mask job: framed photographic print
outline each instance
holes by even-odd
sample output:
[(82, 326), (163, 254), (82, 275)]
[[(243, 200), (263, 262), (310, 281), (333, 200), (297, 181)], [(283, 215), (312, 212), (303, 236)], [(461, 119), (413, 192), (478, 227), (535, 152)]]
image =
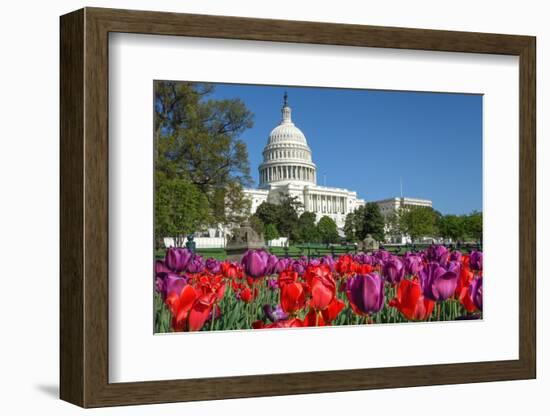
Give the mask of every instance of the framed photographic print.
[(61, 399), (86, 407), (310, 393), (534, 378), (536, 374), (535, 293), (535, 37), (89, 8), (61, 16)]

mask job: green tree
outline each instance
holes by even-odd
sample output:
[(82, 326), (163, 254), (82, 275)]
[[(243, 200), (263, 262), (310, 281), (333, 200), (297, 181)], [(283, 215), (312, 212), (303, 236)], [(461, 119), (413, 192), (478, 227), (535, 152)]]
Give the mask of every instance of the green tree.
[(276, 226), (273, 224), (267, 224), (264, 228), (264, 237), (266, 241), (274, 240), (275, 239), (279, 238), (279, 233)]
[[(227, 217), (227, 210), (220, 209), (220, 194), (226, 194), (237, 208), (242, 207), (246, 198), (242, 192), (226, 192), (230, 189), (238, 189), (236, 185), (246, 186), (251, 183), (250, 170), (246, 145), (240, 138), (241, 133), (252, 126), (252, 114), (240, 99), (226, 99), (222, 100), (208, 99), (214, 88), (211, 84), (167, 81), (156, 81), (154, 85), (154, 108), (155, 170), (162, 173), (169, 178), (182, 178), (194, 184), (208, 200), (210, 214), (214, 222), (225, 222), (233, 220)], [(239, 221), (243, 217), (238, 213)]]
[(299, 241), (300, 237), (298, 230), (298, 224), (299, 216), (298, 211), (304, 206), (297, 197), (283, 197), (279, 202), (279, 218), (277, 224), (277, 228), (282, 236), (287, 236), (292, 241)]
[(278, 205), (268, 202), (263, 202), (258, 206), (254, 215), (255, 216), (262, 221), (263, 224), (274, 224), (278, 226), (281, 213), (280, 207)]
[(384, 224), (385, 226), (384, 218), (380, 211), (379, 206), (375, 203), (368, 203), (363, 206), (357, 208), (354, 212), (354, 219), (352, 223), (355, 230), (355, 235), (358, 240), (364, 240), (369, 233), (375, 240), (383, 241), (385, 236), (384, 233)]
[(466, 228), (466, 219), (464, 216), (450, 215), (441, 216), (437, 222), (438, 233), (441, 237), (446, 238), (452, 239), (454, 241), (463, 241), (466, 236), (467, 231)]
[(407, 207), (400, 211), (399, 225), (402, 232), (410, 236), (413, 241), (415, 241), (421, 237), (431, 236), (437, 233), (437, 229), (436, 224), (438, 216), (436, 212), (430, 207)]
[(327, 216), (323, 216), (319, 221), (317, 225), (317, 228), (321, 241), (326, 244), (333, 243), (337, 241), (339, 237), (336, 223), (331, 218)]
[(265, 232), (265, 228), (264, 224), (260, 218), (255, 214), (254, 214), (250, 216), (249, 221), (250, 227), (260, 235), (263, 235)]
[(238, 182), (229, 183), (225, 188), (219, 188), (215, 190), (212, 198), (210, 198), (210, 204), (215, 220), (224, 224), (242, 225), (248, 218), (250, 214), (251, 200), (244, 195), (243, 187)]
[(355, 225), (355, 212), (351, 212), (346, 215), (344, 227), (344, 233), (348, 242), (356, 242), (357, 240)]
[(303, 212), (300, 216), (298, 220), (298, 226), (299, 242), (308, 243), (315, 243), (320, 241), (318, 230), (315, 223), (316, 217), (315, 213), (309, 212)]
[(473, 239), (481, 243), (483, 240), (483, 217), (481, 212), (475, 211), (466, 217), (466, 226), (465, 226), (468, 237)]
[(211, 219), (209, 213), (207, 199), (198, 189), (195, 185), (186, 180), (175, 178), (170, 179), (161, 175), (157, 175), (157, 191), (155, 195), (155, 234), (157, 237), (157, 244), (159, 244), (158, 239), (165, 237), (173, 237), (177, 245), (181, 246), (186, 235), (194, 232), (208, 224)]

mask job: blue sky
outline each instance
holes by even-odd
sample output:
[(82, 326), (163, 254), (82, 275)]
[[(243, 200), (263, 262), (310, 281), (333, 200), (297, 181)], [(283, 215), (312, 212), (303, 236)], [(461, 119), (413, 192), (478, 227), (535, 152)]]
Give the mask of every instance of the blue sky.
[(318, 184), (330, 186), (341, 187), (357, 191), (359, 196), (368, 201), (400, 196), (400, 177), (402, 176), (404, 196), (432, 199), (434, 208), (445, 214), (463, 214), (482, 209), (482, 95), (315, 88), (217, 84), (215, 91), (209, 98), (240, 98), (254, 114), (254, 127), (241, 135), (248, 147), (252, 175), (257, 185), (259, 164), (262, 160), (262, 152), (270, 132), (280, 121), (284, 90), (288, 92), (293, 121), (305, 134), (318, 170)]

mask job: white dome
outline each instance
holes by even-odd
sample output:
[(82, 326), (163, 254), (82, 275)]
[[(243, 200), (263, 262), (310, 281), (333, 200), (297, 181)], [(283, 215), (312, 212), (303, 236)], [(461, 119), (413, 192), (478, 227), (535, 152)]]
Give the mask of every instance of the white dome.
[(299, 128), (295, 126), (291, 119), (291, 109), (288, 104), (287, 95), (285, 92), (284, 102), (282, 110), (282, 119), (279, 125), (273, 129), (269, 135), (267, 143), (263, 151), (263, 163), (259, 166), (260, 180), (260, 187), (264, 188), (274, 185), (280, 185), (285, 183), (304, 184), (316, 184), (316, 167), (312, 160), (311, 150), (308, 145), (305, 136)]
[(283, 142), (287, 142), (298, 143), (303, 145), (307, 145), (306, 137), (301, 130), (294, 125), (291, 121), (287, 121), (283, 120), (280, 125), (274, 128), (270, 134), (268, 140), (268, 145), (273, 144), (279, 144)]

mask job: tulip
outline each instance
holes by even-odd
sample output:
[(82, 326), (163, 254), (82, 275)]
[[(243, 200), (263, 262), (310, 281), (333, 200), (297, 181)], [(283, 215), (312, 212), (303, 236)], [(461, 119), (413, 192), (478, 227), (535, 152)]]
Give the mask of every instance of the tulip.
[(393, 256), (387, 260), (384, 264), (382, 270), (382, 274), (385, 279), (392, 284), (399, 283), (403, 277), (405, 272), (402, 261), (396, 256)]
[(476, 277), (472, 282), (469, 288), (469, 295), (477, 309), (481, 311), (482, 310), (483, 296), (482, 277)]
[(192, 256), (192, 252), (186, 248), (171, 248), (173, 247), (167, 249), (165, 257), (165, 265), (172, 271), (177, 272), (181, 272), (185, 271), (188, 264)]
[(273, 274), (279, 274), (285, 270), (286, 270), (289, 264), (289, 259), (281, 258), (282, 259), (278, 259), (273, 269)]
[(323, 265), (327, 265), (331, 271), (331, 272), (335, 270), (335, 265), (336, 263), (331, 255), (325, 255), (320, 259), (320, 263)]
[(283, 273), (279, 278), (280, 294), (280, 303), (283, 310), (290, 314), (294, 314), (305, 306), (305, 289), (303, 283), (296, 281), (297, 277), (297, 272), (292, 272), (287, 274)]
[(211, 294), (207, 295), (204, 295), (200, 297), (194, 302), (193, 306), (189, 312), (188, 325), (188, 331), (197, 331), (201, 329), (204, 324), (207, 320), (211, 312), (216, 300), (215, 294)]
[(404, 270), (405, 268), (405, 274), (412, 276), (414, 276), (418, 275), (418, 274), (422, 268), (422, 261), (421, 257), (416, 255), (411, 254), (406, 256), (405, 256), (403, 260)]
[(290, 318), (292, 319), (283, 320), (266, 325), (265, 325), (263, 321), (256, 321), (252, 323), (252, 328), (257, 329), (280, 328), (286, 328), (303, 327), (304, 325), (302, 321), (296, 318)]
[(184, 285), (179, 293), (174, 291), (170, 292), (166, 298), (165, 302), (173, 316), (172, 325), (175, 331), (181, 331), (185, 330), (188, 315), (197, 297), (197, 294), (194, 288), (190, 285)]
[(426, 251), (426, 257), (429, 262), (435, 262), (442, 266), (446, 264), (449, 256), (449, 251), (445, 246), (441, 245), (431, 245)]
[[(161, 278), (157, 278), (156, 285), (164, 300), (169, 294), (174, 293), (179, 294), (184, 286), (188, 283), (188, 279), (177, 274), (173, 273), (167, 273)], [(161, 279), (162, 283), (158, 280)]]
[(372, 256), (372, 262), (373, 266), (383, 266), (386, 261), (391, 257), (390, 253), (384, 250), (377, 250)]
[(203, 271), (205, 267), (205, 264), (203, 258), (199, 255), (196, 254), (192, 256), (187, 265), (187, 271), (190, 273), (199, 273)]
[(278, 261), (279, 261), (277, 256), (270, 254), (267, 255), (266, 266), (266, 272), (265, 270), (266, 275), (271, 275), (275, 273), (275, 271)]
[(243, 267), (247, 275), (251, 277), (256, 278), (264, 277), (267, 273), (267, 262), (268, 260), (266, 252), (261, 250), (248, 250), (242, 258), (241, 261)]
[(470, 267), (473, 270), (477, 271), (481, 271), (483, 267), (483, 253), (479, 251), (473, 251), (470, 255), (469, 259)]
[(323, 310), (328, 306), (335, 296), (336, 290), (336, 285), (328, 266), (309, 266), (305, 274), (305, 278), (310, 290), (311, 295), (310, 304), (311, 307), (317, 310)]
[(166, 266), (165, 262), (158, 259), (155, 263), (155, 275), (159, 277), (163, 277), (167, 273), (174, 272), (170, 268)]
[(384, 294), (384, 282), (377, 273), (371, 273), (370, 274), (364, 275), (357, 274), (348, 282), (346, 294), (355, 313), (363, 315), (379, 312), (384, 304), (385, 295)]
[(211, 273), (216, 274), (220, 273), (221, 267), (221, 262), (213, 258), (208, 258), (205, 263), (206, 269)]
[(279, 288), (278, 284), (277, 279), (269, 279), (267, 280), (268, 288), (272, 291), (273, 291)]
[(443, 301), (454, 295), (458, 280), (458, 275), (456, 271), (452, 270), (447, 270), (434, 261), (420, 271), (420, 281), (424, 295), (429, 299), (436, 301)]
[(408, 280), (404, 279), (400, 283), (397, 290), (396, 298), (389, 302), (389, 306), (395, 307), (409, 320), (419, 321), (426, 320), (432, 313), (434, 306), (434, 301), (428, 299), (423, 295), (420, 283), (416, 280)]
[(299, 260), (296, 260), (291, 263), (291, 265), (292, 269), (300, 275), (301, 275), (304, 273), (305, 269), (304, 263), (303, 262)]
[(304, 320), (304, 325), (312, 327), (315, 326), (326, 326), (331, 325), (332, 321), (336, 319), (341, 311), (345, 307), (345, 303), (339, 299), (335, 297), (332, 301), (328, 306), (328, 307), (321, 311), (318, 311), (314, 309), (310, 309), (306, 316)]
[(346, 275), (352, 273), (354, 268), (354, 263), (353, 259), (350, 255), (345, 255), (339, 256), (335, 266), (335, 270), (341, 275)]
[(232, 279), (239, 277), (243, 277), (241, 275), (242, 270), (238, 264), (231, 262), (226, 261), (220, 264), (220, 270), (223, 276), (227, 278)]
[(264, 305), (263, 309), (265, 314), (268, 318), (270, 320), (273, 322), (277, 322), (279, 321), (288, 319), (289, 315), (289, 314), (284, 311), (280, 305), (277, 305), (274, 309), (272, 306), (268, 305)]

